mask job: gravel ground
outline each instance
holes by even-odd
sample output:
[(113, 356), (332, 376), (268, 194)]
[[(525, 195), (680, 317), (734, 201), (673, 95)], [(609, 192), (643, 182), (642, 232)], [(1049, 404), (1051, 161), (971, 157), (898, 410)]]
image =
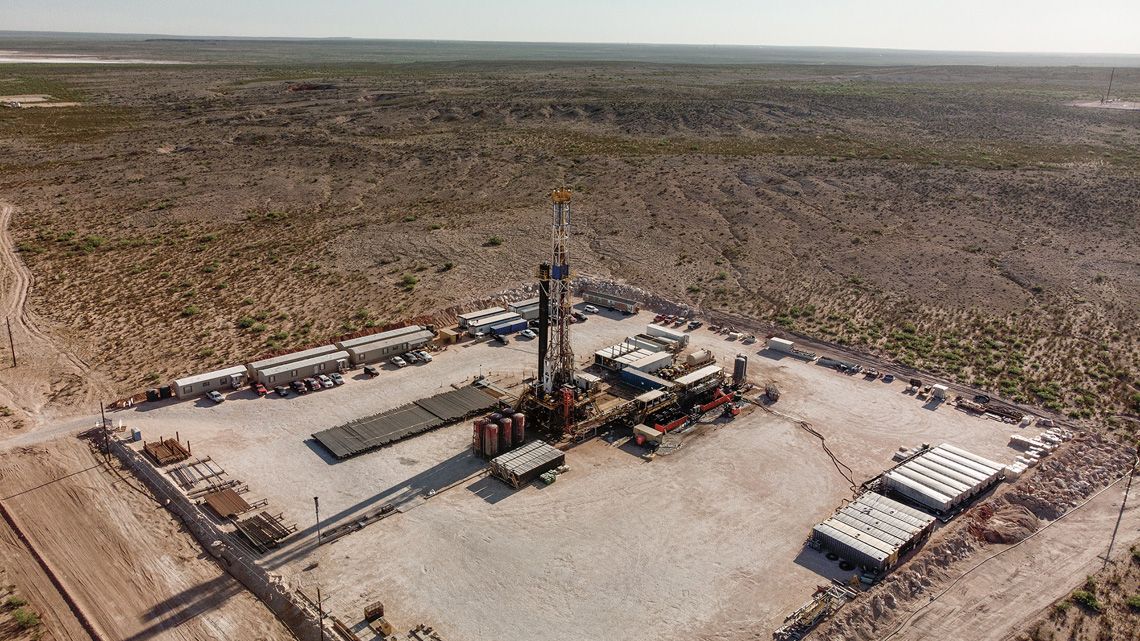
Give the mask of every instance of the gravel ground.
[[(536, 345), (517, 339), (505, 348), (478, 343), (448, 348), (432, 364), (384, 372), (378, 380), (351, 380), (342, 388), (291, 399), (256, 399), (237, 391), (228, 403), (182, 402), (120, 415), (150, 438), (179, 431), (199, 457), (208, 455), (299, 525), (300, 533), (263, 563), (310, 592), (318, 582), (332, 612), (352, 623), (369, 600), (383, 599), (397, 628), (425, 622), (443, 631), (445, 638), (523, 640), (542, 630), (545, 639), (643, 639), (705, 634), (741, 638), (770, 631), (825, 578), (840, 575), (835, 565), (800, 547), (811, 526), (831, 513), (850, 492), (815, 439), (784, 418), (755, 411), (691, 437), (676, 454), (646, 463), (636, 447), (593, 440), (567, 453), (572, 471), (551, 487), (530, 486), (519, 491), (479, 474), (481, 463), (469, 454), (470, 430), (466, 424), (446, 428), (343, 462), (334, 462), (306, 440), (311, 432), (421, 397), (481, 372), (517, 376), (532, 368)], [(738, 351), (750, 354), (750, 378), (759, 383), (775, 379), (784, 392), (776, 410), (809, 422), (827, 436), (830, 447), (864, 480), (884, 469), (898, 446), (948, 441), (1004, 462), (1014, 455), (1004, 446), (1013, 427), (972, 417), (946, 406), (932, 409), (902, 392), (904, 383), (869, 382), (792, 359), (776, 360), (757, 354), (760, 344), (740, 345), (701, 329), (693, 333), (693, 347), (711, 348), (726, 365)], [(405, 503), (406, 511), (314, 551), (312, 496), (320, 496), (324, 527), (387, 502)], [(642, 329), (650, 314), (595, 318), (574, 328), (578, 357)], [(455, 487), (424, 501), (427, 490)]]

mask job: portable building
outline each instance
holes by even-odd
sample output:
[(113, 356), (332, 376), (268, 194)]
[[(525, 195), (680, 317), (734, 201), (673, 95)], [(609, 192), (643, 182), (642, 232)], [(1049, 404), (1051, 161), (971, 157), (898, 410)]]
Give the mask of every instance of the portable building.
[(596, 351), (594, 357), (594, 363), (598, 365), (612, 370), (621, 369), (624, 365), (616, 360), (637, 350), (636, 346), (626, 343), (619, 343)]
[(689, 334), (656, 324), (649, 324), (645, 333), (651, 336), (656, 336), (665, 338), (676, 342), (682, 347), (688, 344), (689, 338)]
[(934, 384), (932, 387), (932, 397), (939, 399), (946, 399), (948, 392), (948, 386), (941, 384)]
[(354, 365), (359, 365), (378, 362), (395, 355), (402, 354), (410, 350), (421, 348), (433, 339), (433, 335), (430, 331), (421, 328), (417, 331), (389, 337), (372, 342), (361, 343), (350, 346), (345, 350), (350, 354), (350, 362)]
[(650, 352), (629, 363), (629, 367), (651, 373), (672, 365), (673, 361), (673, 357), (671, 353), (667, 352)]
[(349, 339), (335, 343), (336, 347), (340, 350), (345, 350), (370, 343), (374, 343), (386, 340), (392, 338), (425, 331), (425, 327), (418, 325), (411, 325), (403, 327)]
[(1001, 478), (1003, 466), (951, 445), (944, 444), (925, 451), (885, 473), (883, 479), (887, 488), (920, 504), (940, 512), (947, 512), (956, 508), (989, 488)]
[(486, 334), (493, 327), (505, 323), (523, 320), (519, 314), (511, 312), (503, 312), (501, 313), (482, 317), (475, 320), (467, 325), (468, 331), (473, 335), (481, 332)]
[(258, 380), (258, 371), (290, 363), (309, 359), (315, 357), (330, 354), (341, 350), (335, 345), (330, 344), (301, 351), (268, 358), (252, 362), (246, 365), (247, 372), (251, 378)]
[(795, 349), (794, 342), (792, 341), (776, 337), (773, 337), (768, 340), (768, 349), (773, 351), (785, 353), (792, 353)]
[(531, 298), (508, 305), (508, 310), (518, 314), (527, 320), (537, 319), (539, 316), (540, 298)]
[(507, 311), (501, 307), (492, 307), (481, 310), (461, 314), (457, 317), (459, 327), (464, 328), (470, 327), (471, 323), (480, 319), (501, 314)]
[(645, 390), (668, 389), (674, 387), (675, 383), (656, 376), (650, 373), (632, 368), (626, 368), (621, 370), (620, 379), (622, 382)]
[(537, 478), (542, 474), (563, 465), (565, 461), (565, 454), (561, 451), (542, 441), (534, 441), (492, 459), (489, 466), (491, 471), (494, 475), (518, 489)]
[(182, 399), (193, 397), (213, 390), (238, 389), (244, 385), (248, 375), (245, 366), (239, 365), (175, 380), (171, 385), (176, 397)]
[(640, 348), (655, 352), (664, 351), (670, 351), (676, 349), (676, 342), (660, 337), (656, 337), (645, 334), (637, 334), (639, 335), (627, 337), (624, 341)]
[(623, 369), (631, 366), (635, 363), (647, 356), (653, 355), (653, 352), (641, 349), (635, 349), (633, 351), (613, 359), (614, 363), (614, 369)]
[(715, 364), (713, 365), (708, 365), (699, 369), (674, 379), (676, 383), (685, 387), (690, 387), (698, 385), (714, 378), (723, 377), (723, 369)]
[(573, 375), (573, 380), (576, 386), (581, 389), (587, 391), (594, 391), (600, 386), (602, 379), (596, 375), (580, 370), (576, 370)]
[(255, 374), (256, 380), (266, 385), (280, 385), (304, 378), (337, 371), (343, 371), (348, 368), (350, 356), (348, 351), (337, 351), (327, 354), (323, 354), (300, 360), (272, 366), (257, 370)]
[(518, 319), (501, 323), (490, 328), (490, 333), (494, 335), (504, 335), (517, 332), (527, 328), (527, 321), (522, 318), (518, 318)]
[(629, 314), (637, 313), (639, 310), (638, 302), (632, 299), (611, 294), (587, 291), (583, 295), (583, 300), (588, 303)]
[(873, 571), (883, 571), (897, 563), (900, 557), (915, 547), (930, 534), (933, 528), (934, 517), (874, 492), (867, 492), (839, 510), (830, 518), (813, 528), (812, 539), (815, 544), (836, 554), (852, 563)]

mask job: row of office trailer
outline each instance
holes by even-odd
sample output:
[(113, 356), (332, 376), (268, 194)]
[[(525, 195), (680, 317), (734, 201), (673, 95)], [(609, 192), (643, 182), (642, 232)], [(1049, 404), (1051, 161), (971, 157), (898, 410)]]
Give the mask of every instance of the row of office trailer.
[(170, 387), (176, 397), (185, 399), (216, 390), (239, 389), (252, 380), (268, 386), (288, 384), (293, 381), (322, 374), (345, 371), (351, 367), (383, 361), (389, 357), (423, 347), (434, 338), (433, 332), (424, 326), (413, 325), (286, 354), (258, 360), (244, 365), (238, 365), (175, 380)]
[(1000, 464), (949, 444), (943, 444), (924, 451), (883, 474), (883, 487), (920, 505), (942, 514), (948, 513), (988, 489), (1003, 478), (1004, 466)]

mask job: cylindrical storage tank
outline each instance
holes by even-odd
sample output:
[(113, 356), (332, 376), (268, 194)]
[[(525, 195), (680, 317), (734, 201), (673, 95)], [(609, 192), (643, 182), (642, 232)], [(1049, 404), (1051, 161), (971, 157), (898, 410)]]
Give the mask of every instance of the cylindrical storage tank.
[(498, 455), (499, 447), (499, 425), (489, 422), (485, 425), (484, 440), (484, 452), (487, 458), (493, 458)]
[(483, 441), (483, 435), (485, 420), (483, 419), (476, 419), (473, 424), (473, 453), (478, 456), (482, 455), (484, 450)]
[(497, 424), (504, 415), (498, 412), (496, 412), (491, 414), (487, 418), (489, 421)]
[(733, 383), (738, 386), (745, 382), (747, 375), (747, 356), (743, 354), (738, 354), (735, 359), (733, 374)]
[(526, 417), (522, 412), (516, 413), (512, 416), (513, 442), (514, 446), (517, 447), (523, 444), (525, 440), (525, 423)]
[(504, 452), (509, 451), (512, 447), (513, 434), (512, 431), (512, 420), (509, 418), (503, 418), (499, 420), (500, 430), (500, 451)]

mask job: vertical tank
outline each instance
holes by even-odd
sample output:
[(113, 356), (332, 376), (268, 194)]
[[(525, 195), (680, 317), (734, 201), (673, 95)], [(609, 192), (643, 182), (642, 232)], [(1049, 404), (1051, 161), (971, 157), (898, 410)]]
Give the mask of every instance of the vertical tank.
[(733, 373), (733, 381), (734, 385), (739, 386), (745, 382), (747, 377), (747, 356), (744, 354), (738, 354), (735, 359)]
[(499, 435), (499, 428), (497, 424), (489, 422), (485, 425), (484, 440), (484, 452), (488, 459), (493, 458), (498, 455)]
[(516, 448), (525, 442), (525, 422), (526, 418), (524, 414), (520, 412), (521, 413), (515, 413), (512, 417), (513, 439), (513, 443)]
[(503, 418), (499, 420), (500, 430), (500, 451), (505, 452), (511, 450), (513, 445), (512, 420), (509, 418)]
[(484, 426), (486, 421), (480, 418), (475, 420), (473, 424), (473, 442), (472, 446), (473, 452), (476, 456), (482, 456), (484, 450), (483, 439)]
[(487, 417), (488, 421), (498, 424), (501, 418), (503, 418), (503, 414), (499, 413), (500, 412), (496, 412), (491, 414)]

